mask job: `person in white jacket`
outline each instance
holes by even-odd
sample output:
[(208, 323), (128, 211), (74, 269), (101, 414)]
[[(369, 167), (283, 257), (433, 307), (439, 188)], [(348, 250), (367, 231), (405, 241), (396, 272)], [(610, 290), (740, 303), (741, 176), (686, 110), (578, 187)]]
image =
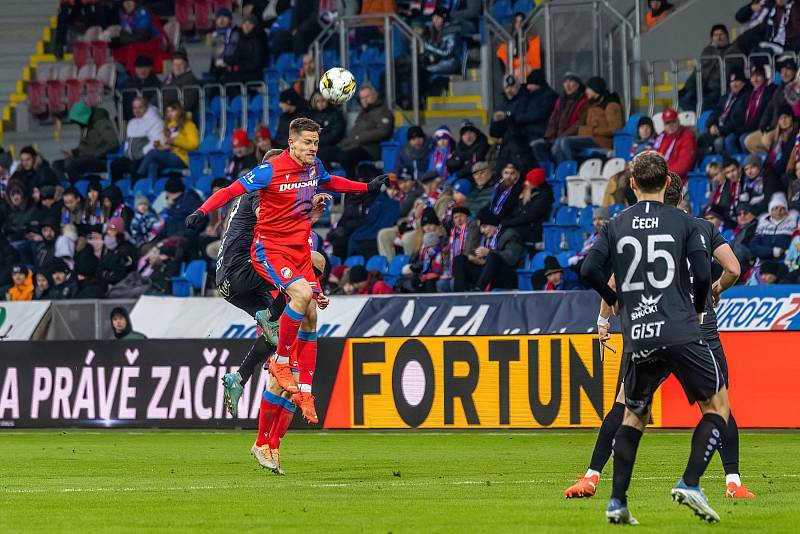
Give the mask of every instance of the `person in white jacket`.
[(111, 164), (111, 176), (113, 183), (122, 178), (127, 174), (131, 176), (134, 182), (138, 177), (136, 171), (145, 155), (154, 148), (154, 141), (160, 140), (163, 134), (163, 120), (155, 106), (150, 105), (146, 99), (140, 96), (135, 98), (132, 102), (133, 118), (127, 123), (126, 134), (123, 147), (124, 156), (113, 160)]

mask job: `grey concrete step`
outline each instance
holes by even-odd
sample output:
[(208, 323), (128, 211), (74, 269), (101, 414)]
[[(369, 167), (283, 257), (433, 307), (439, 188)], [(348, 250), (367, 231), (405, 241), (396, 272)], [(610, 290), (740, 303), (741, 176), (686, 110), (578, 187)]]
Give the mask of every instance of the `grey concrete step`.
[(460, 80), (451, 82), (451, 92), (452, 96), (462, 96), (481, 95), (481, 82), (477, 80)]

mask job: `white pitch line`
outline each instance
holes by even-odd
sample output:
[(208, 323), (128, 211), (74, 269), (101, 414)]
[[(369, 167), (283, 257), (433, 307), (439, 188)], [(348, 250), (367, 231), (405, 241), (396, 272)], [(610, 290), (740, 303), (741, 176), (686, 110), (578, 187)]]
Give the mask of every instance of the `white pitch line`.
[[(565, 479), (536, 479), (534, 480), (481, 480), (441, 481), (432, 480), (402, 481), (387, 480), (383, 481), (369, 481), (330, 483), (316, 483), (304, 484), (302, 480), (291, 480), (293, 486), (306, 486), (314, 488), (368, 487), (394, 487), (480, 485), (501, 485), (506, 484), (539, 485), (565, 482)], [(54, 489), (40, 488), (0, 488), (0, 494), (58, 494), (81, 493), (136, 492), (161, 492), (248, 489), (264, 489), (264, 485), (238, 485), (200, 485), (157, 487), (133, 487), (61, 488)], [(675, 481), (675, 476), (635, 476), (632, 481)], [(798, 478), (800, 474), (782, 474), (778, 477), (789, 478)], [(706, 477), (713, 480), (722, 478), (717, 476)]]

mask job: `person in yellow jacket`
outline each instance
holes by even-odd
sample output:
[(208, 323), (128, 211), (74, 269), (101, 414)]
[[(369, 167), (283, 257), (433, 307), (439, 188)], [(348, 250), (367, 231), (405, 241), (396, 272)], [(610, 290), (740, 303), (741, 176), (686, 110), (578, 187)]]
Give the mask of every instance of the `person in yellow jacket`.
[(199, 135), (195, 123), (187, 117), (183, 108), (177, 101), (167, 105), (165, 110), (164, 133), (162, 140), (154, 142), (154, 149), (146, 154), (138, 169), (138, 174), (156, 180), (165, 169), (184, 169), (188, 167), (188, 153), (199, 146)]
[(6, 294), (6, 300), (11, 301), (29, 301), (33, 299), (33, 294), (34, 290), (32, 273), (24, 266), (19, 264), (12, 267), (12, 276), (13, 284), (8, 290)]

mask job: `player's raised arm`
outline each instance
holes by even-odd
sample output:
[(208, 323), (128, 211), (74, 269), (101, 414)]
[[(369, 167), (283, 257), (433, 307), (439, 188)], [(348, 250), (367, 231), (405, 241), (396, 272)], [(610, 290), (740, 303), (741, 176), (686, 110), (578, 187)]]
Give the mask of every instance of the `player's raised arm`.
[(343, 177), (332, 175), (319, 163), (319, 182), (321, 187), (325, 190), (333, 192), (346, 193), (360, 193), (378, 191), (382, 186), (388, 182), (389, 174), (382, 174), (374, 178), (368, 183), (353, 181)]
[(213, 194), (193, 213), (188, 216), (185, 223), (187, 228), (192, 229), (200, 225), (206, 216), (211, 212), (226, 205), (235, 198), (244, 194), (260, 190), (268, 186), (273, 176), (273, 172), (272, 165), (268, 163), (263, 163), (235, 181), (230, 185), (217, 191)]

